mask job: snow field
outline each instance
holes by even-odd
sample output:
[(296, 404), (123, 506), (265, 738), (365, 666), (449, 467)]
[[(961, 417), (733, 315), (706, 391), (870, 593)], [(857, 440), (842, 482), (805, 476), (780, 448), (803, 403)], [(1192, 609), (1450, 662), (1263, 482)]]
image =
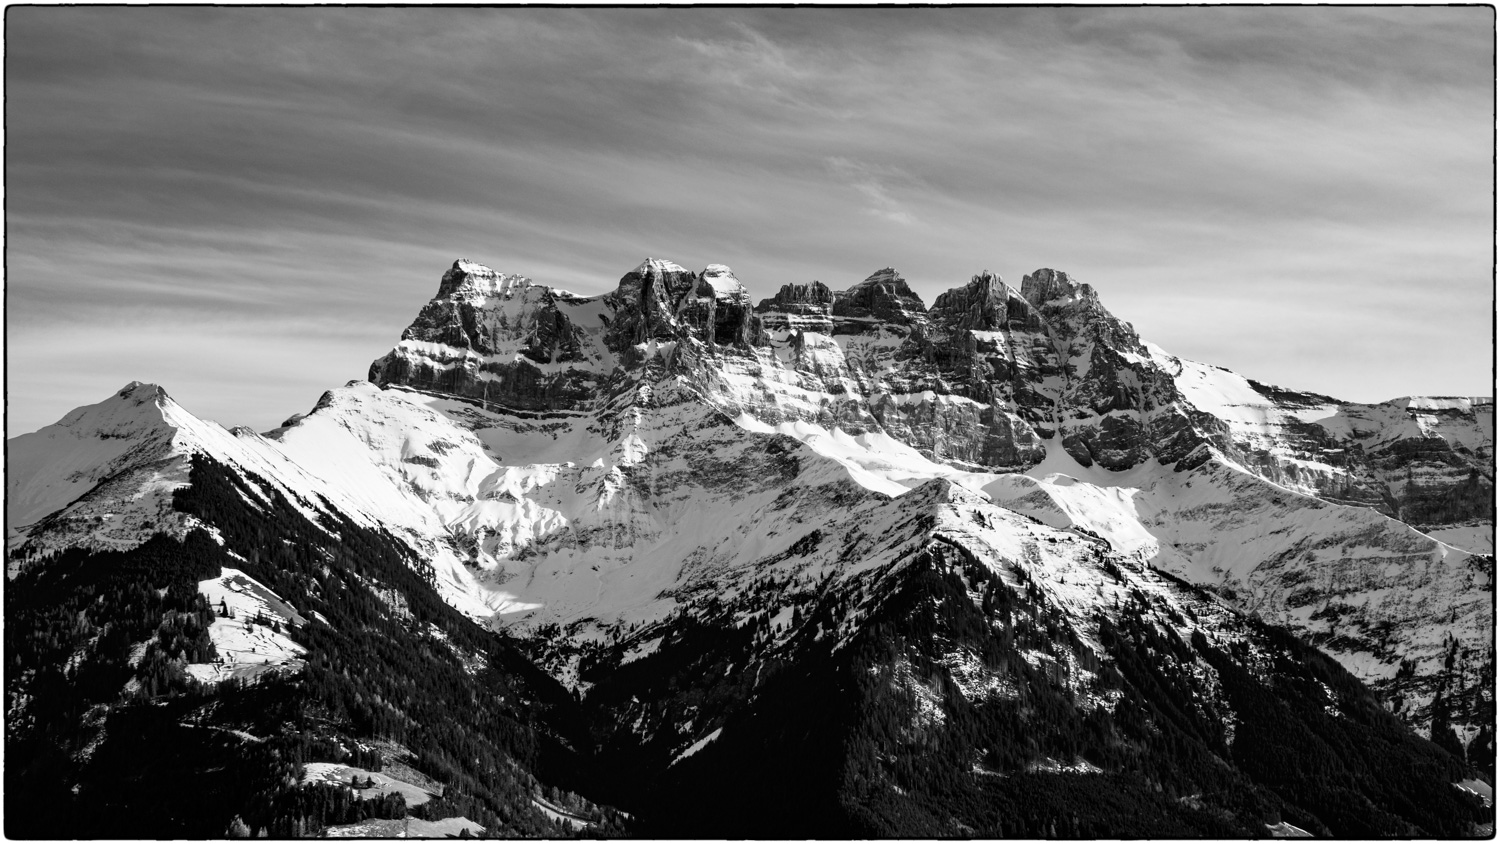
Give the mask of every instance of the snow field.
[[(208, 631), (219, 657), (218, 662), (191, 664), (185, 668), (189, 675), (203, 682), (214, 683), (230, 678), (250, 679), (264, 672), (275, 670), (301, 670), (305, 649), (280, 632), (267, 625), (253, 623), (256, 616), (262, 615), (285, 630), (305, 623), (303, 617), (266, 587), (239, 570), (225, 567), (219, 577), (201, 581), (198, 588), (217, 615)], [(227, 608), (229, 616), (221, 614)]]
[(465, 817), (460, 816), (436, 821), (427, 821), (412, 817), (385, 820), (373, 819), (355, 824), (326, 827), (326, 835), (330, 838), (395, 838), (434, 839), (457, 838), (462, 831), (467, 830), (471, 837), (479, 837), (484, 831), (483, 827)]
[(1439, 541), (1469, 553), (1493, 555), (1495, 551), (1495, 526), (1493, 521), (1460, 525), (1454, 525), (1424, 529), (1425, 534)]
[(722, 732), (722, 728), (717, 728), (694, 743), (677, 755), (668, 765), (674, 765), (686, 758), (695, 754), (720, 736)]
[(378, 799), (393, 793), (402, 794), (408, 807), (420, 805), (438, 796), (424, 788), (395, 778), (388, 773), (374, 772), (337, 763), (311, 762), (305, 764), (301, 784), (307, 784), (319, 782), (350, 785), (356, 778), (361, 782), (370, 779), (375, 783), (374, 787), (353, 789), (365, 799)]
[(580, 818), (559, 808), (552, 805), (539, 797), (535, 797), (532, 802), (540, 811), (550, 819), (556, 821), (561, 821), (573, 829), (582, 829), (588, 826), (590, 822), (586, 819)]
[(1230, 587), (1265, 617), (1312, 631), (1328, 630), (1331, 623), (1310, 618), (1332, 602), (1347, 608), (1343, 630), (1351, 632), (1389, 620), (1393, 624), (1389, 646), (1371, 641), (1369, 648), (1331, 652), (1343, 665), (1368, 682), (1389, 679), (1400, 668), (1397, 655), (1418, 657), (1420, 665), (1437, 668), (1448, 626), (1414, 625), (1411, 620), (1439, 617), (1455, 622), (1454, 630), (1467, 645), (1478, 648), (1494, 627), (1484, 597), (1470, 589), (1466, 556), (1429, 539), (1414, 528), (1364, 508), (1340, 506), (1278, 487), (1218, 458), (1188, 473), (1160, 472), (1147, 463), (1121, 473), (1072, 465), (1067, 476), (1058, 472), (1070, 459), (1053, 443), (1047, 459), (1023, 476), (1003, 476), (983, 488), (998, 503), (1057, 527), (1076, 525), (1104, 536), (1116, 550), (1198, 583)]
[(1454, 784), (1456, 788), (1476, 795), (1482, 798), (1486, 806), (1493, 806), (1493, 786), (1479, 779), (1467, 779)]

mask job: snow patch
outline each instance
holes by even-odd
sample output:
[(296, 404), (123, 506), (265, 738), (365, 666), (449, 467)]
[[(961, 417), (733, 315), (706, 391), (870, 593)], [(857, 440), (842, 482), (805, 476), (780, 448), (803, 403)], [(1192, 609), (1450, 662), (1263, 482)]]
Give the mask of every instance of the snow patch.
[[(218, 662), (189, 664), (185, 669), (189, 675), (204, 683), (216, 683), (232, 677), (248, 680), (268, 671), (279, 670), (299, 671), (303, 666), (306, 650), (287, 636), (285, 631), (305, 623), (305, 618), (268, 588), (240, 570), (223, 567), (219, 577), (201, 581), (198, 588), (217, 615), (207, 632), (218, 654)], [(266, 623), (255, 623), (258, 617)]]
[[(301, 784), (325, 783), (346, 785), (365, 799), (379, 799), (396, 792), (402, 794), (408, 807), (420, 805), (438, 796), (424, 788), (392, 777), (389, 773), (375, 772), (338, 763), (318, 762), (305, 763)], [(352, 786), (356, 780), (361, 783), (371, 779), (375, 784), (368, 788)]]
[(695, 742), (675, 757), (669, 765), (674, 765), (686, 758), (690, 757), (718, 738), (722, 732), (722, 728), (716, 728), (712, 732)]

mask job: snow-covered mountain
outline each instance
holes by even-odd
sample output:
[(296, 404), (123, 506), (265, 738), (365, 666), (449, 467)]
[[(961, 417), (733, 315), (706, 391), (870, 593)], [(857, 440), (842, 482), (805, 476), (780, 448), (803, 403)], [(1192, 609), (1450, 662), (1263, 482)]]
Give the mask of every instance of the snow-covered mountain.
[(129, 550), (160, 532), (179, 538), (202, 522), (172, 507), (172, 494), (188, 484), (192, 455), (205, 455), (255, 479), (248, 482), (251, 496), (263, 504), (270, 486), (283, 494), (304, 515), (315, 522), (334, 511), (365, 525), (406, 529), (405, 536), (422, 554), (446, 600), (471, 614), (484, 614), (489, 608), (471, 602), (476, 590), (468, 570), (433, 548), (433, 538), (446, 532), (422, 508), (406, 515), (399, 508), (371, 506), (366, 499), (370, 487), (348, 482), (343, 476), (312, 473), (276, 442), (245, 427), (230, 428), (200, 419), (183, 409), (160, 386), (133, 382), (105, 401), (76, 409), (55, 424), (8, 440), (6, 509), (8, 568), (12, 574), (34, 561), (70, 548)]
[(188, 413), (156, 385), (132, 382), (104, 402), (75, 409), (54, 425), (7, 440), (7, 544), (11, 566), (72, 546), (95, 549), (135, 547), (159, 531), (182, 537), (193, 525), (193, 519), (171, 509), (171, 492), (187, 484), (189, 458), (193, 453), (210, 453), (235, 466), (255, 472), (313, 508), (308, 491), (323, 491), (320, 484), (292, 463), (274, 446), (245, 427), (229, 430)]
[[(645, 603), (613, 580), (617, 568), (639, 582), (649, 561), (652, 596), (681, 581), (695, 556), (755, 563), (761, 522), (740, 498), (776, 476), (748, 477), (734, 444), (781, 436), (796, 440), (871, 491), (894, 496), (933, 478), (946, 478), (1036, 519), (1100, 536), (1116, 551), (1220, 591), (1235, 605), (1316, 637), (1358, 675), (1384, 689), (1419, 724), (1454, 659), (1476, 680), (1492, 656), (1492, 562), (1493, 532), (1493, 404), (1473, 399), (1404, 399), (1372, 406), (1268, 388), (1226, 370), (1177, 358), (1139, 340), (1131, 326), (1108, 313), (1091, 287), (1050, 269), (1028, 275), (1017, 292), (988, 272), (939, 297), (929, 311), (894, 270), (882, 270), (842, 293), (814, 283), (787, 286), (755, 307), (729, 269), (716, 265), (696, 275), (668, 262), (647, 260), (605, 297), (580, 298), (458, 261), (398, 346), (372, 366), (371, 379), (387, 389), (349, 388), (342, 401), (441, 404), (482, 446), (401, 463), (398, 475), (426, 496), (502, 596), (489, 604), (535, 610), (500, 613), (501, 622), (523, 629), (545, 622), (629, 623), (650, 617)], [(373, 410), (357, 409), (337, 423), (312, 414), (282, 436), (289, 443), (302, 425), (346, 430)], [(714, 482), (732, 478), (737, 486), (727, 495)]]
[[(243, 577), (269, 595), (287, 589), (241, 571), (237, 561), (260, 559), (255, 540), (177, 499), (199, 495), (195, 472), (228, 472), (242, 508), (270, 514), (284, 501), (331, 544), (369, 530), (453, 608), (508, 635), (555, 679), (579, 694), (598, 757), (652, 770), (639, 787), (594, 784), (648, 814), (682, 772), (764, 728), (765, 714), (807, 692), (806, 666), (824, 665), (833, 677), (879, 676), (884, 692), (827, 692), (857, 712), (894, 693), (913, 706), (899, 744), (945, 734), (975, 754), (974, 777), (1004, 772), (1007, 764), (1118, 772), (1142, 763), (1099, 750), (1089, 762), (1034, 748), (1018, 755), (952, 737), (966, 707), (1008, 707), (1060, 689), (1084, 722), (1165, 685), (1186, 690), (1208, 752), (1248, 766), (1231, 748), (1261, 686), (1346, 718), (1366, 704), (1261, 622), (1284, 625), (1327, 652), (1411, 726), (1469, 755), (1493, 744), (1493, 403), (1482, 399), (1409, 398), (1372, 406), (1281, 390), (1163, 352), (1105, 309), (1093, 288), (1055, 270), (1037, 270), (1015, 290), (987, 271), (925, 305), (892, 268), (838, 292), (819, 282), (788, 284), (757, 304), (727, 266), (694, 271), (649, 258), (604, 296), (582, 297), (458, 260), (395, 347), (355, 380), (264, 436), (195, 419), (155, 387), (136, 384), (43, 430), (8, 441), (7, 521), (9, 573), (42, 571), (69, 548), (127, 553), (159, 532), (180, 539), (202, 526), (230, 556), (202, 585)], [(1185, 648), (1146, 677), (1119, 671), (1170, 642)], [(866, 833), (959, 834), (964, 831), (864, 819)], [(859, 775), (901, 790), (908, 774), (870, 762)], [(1129, 746), (1162, 727), (1139, 727), (1099, 727)], [(942, 608), (922, 633), (905, 627), (933, 600)], [(715, 833), (686, 822), (652, 828), (664, 834)], [(1335, 831), (1368, 830), (1319, 816), (1305, 822)], [(412, 598), (379, 598), (410, 622)], [(881, 637), (898, 628), (906, 645), (888, 651)], [(1244, 775), (1289, 800), (1262, 774)], [(1030, 621), (1012, 621), (1019, 599)]]

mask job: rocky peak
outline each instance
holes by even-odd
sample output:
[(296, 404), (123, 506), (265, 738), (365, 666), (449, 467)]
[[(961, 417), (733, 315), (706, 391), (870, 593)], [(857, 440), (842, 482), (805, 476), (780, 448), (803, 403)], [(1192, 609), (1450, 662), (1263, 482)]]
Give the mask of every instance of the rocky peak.
[[(437, 295), (425, 305), (405, 331), (395, 349), (373, 362), (367, 378), (380, 386), (394, 384), (525, 409), (564, 407), (588, 391), (569, 371), (575, 365), (587, 367), (591, 359), (583, 348), (587, 332), (573, 321), (578, 306), (591, 301), (532, 281), (520, 275), (501, 273), (476, 262), (460, 259), (445, 272)], [(544, 374), (537, 365), (557, 368)], [(597, 325), (598, 316), (586, 325)]]
[(158, 385), (139, 381), (132, 381), (115, 394), (120, 398), (125, 399), (136, 405), (141, 405), (146, 403), (168, 398), (166, 391)]
[(671, 261), (648, 257), (637, 267), (622, 277), (616, 292), (622, 294), (632, 291), (644, 296), (650, 295), (674, 301), (695, 286), (697, 278), (692, 272)]
[(815, 280), (809, 283), (785, 283), (774, 296), (762, 300), (756, 307), (757, 312), (778, 311), (800, 314), (828, 314), (836, 296), (825, 284)]
[[(749, 292), (726, 265), (710, 264), (696, 278), (695, 284), (675, 300), (675, 317), (678, 327), (697, 337), (712, 347), (732, 345), (747, 346), (758, 342), (761, 332), (760, 319), (753, 313)], [(668, 285), (669, 296), (676, 287)], [(671, 331), (672, 325), (663, 325), (664, 329)]]
[(949, 290), (938, 296), (929, 312), (930, 319), (936, 324), (944, 325), (951, 330), (998, 331), (1016, 323), (1031, 327), (1039, 323), (1035, 313), (1024, 299), (998, 276), (987, 270), (972, 277), (970, 284)]
[(1076, 341), (1094, 342), (1112, 350), (1138, 356), (1150, 356), (1131, 325), (1110, 313), (1103, 305), (1092, 286), (1074, 281), (1067, 273), (1050, 269), (1040, 269), (1024, 277), (1021, 290), (1026, 301), (1042, 316), (1059, 339), (1071, 344)]
[(622, 339), (631, 343), (641, 342), (652, 336), (665, 339), (671, 336), (670, 321), (683, 297), (695, 290), (699, 279), (695, 274), (670, 261), (648, 257), (636, 268), (623, 276), (612, 294), (622, 315), (622, 322), (629, 325), (630, 329)]
[(477, 293), (484, 295), (508, 295), (513, 288), (533, 286), (530, 280), (522, 276), (502, 273), (482, 264), (465, 259), (458, 259), (443, 275), (435, 298), (447, 298), (461, 291)]
[(75, 408), (52, 426), (42, 430), (55, 432), (52, 436), (60, 435), (73, 438), (96, 438), (102, 440), (137, 440), (158, 435), (169, 436), (171, 428), (164, 421), (164, 411), (175, 404), (160, 386), (133, 380), (107, 399), (96, 404)]
[(659, 275), (674, 273), (684, 273), (688, 272), (685, 268), (669, 260), (647, 257), (631, 273), (646, 275), (654, 274)]
[(894, 269), (886, 268), (876, 272), (863, 281), (836, 295), (832, 309), (833, 316), (848, 318), (871, 318), (881, 321), (900, 324), (909, 324), (920, 321), (926, 314), (926, 308), (920, 298)]
[(785, 283), (774, 296), (760, 301), (755, 310), (762, 320), (766, 329), (771, 331), (786, 330), (814, 331), (825, 335), (833, 331), (831, 315), (835, 294), (825, 285), (815, 280), (809, 283)]
[(1028, 303), (1035, 307), (1050, 303), (1064, 304), (1075, 301), (1088, 301), (1097, 302), (1097, 295), (1090, 285), (1075, 282), (1067, 273), (1043, 267), (1023, 277), (1021, 289), (1021, 293)]
[(728, 266), (720, 264), (710, 264), (699, 274), (696, 292), (697, 296), (732, 301), (748, 307), (750, 303), (749, 292), (737, 278)]

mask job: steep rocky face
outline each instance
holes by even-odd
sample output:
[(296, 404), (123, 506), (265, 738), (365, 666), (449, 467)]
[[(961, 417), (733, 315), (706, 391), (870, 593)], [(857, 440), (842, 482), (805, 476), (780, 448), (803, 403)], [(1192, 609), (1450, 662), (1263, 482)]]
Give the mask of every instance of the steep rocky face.
[(832, 334), (833, 323), (831, 318), (834, 293), (825, 285), (816, 280), (807, 284), (792, 283), (784, 284), (774, 297), (762, 300), (755, 308), (767, 330), (777, 331), (798, 330), (809, 330), (827, 334)]
[[(669, 262), (648, 258), (607, 296), (583, 299), (464, 261), (456, 264), (395, 350), (372, 366), (371, 381), (398, 384), (525, 410), (560, 410), (587, 405), (617, 366), (632, 368), (645, 362), (637, 347), (648, 341), (678, 345), (673, 363), (690, 369), (696, 353), (681, 343), (692, 339), (711, 352), (715, 362), (694, 377), (716, 381), (723, 372), (757, 382), (751, 397), (735, 389), (709, 389), (708, 398), (772, 424), (799, 419), (861, 432), (884, 430), (938, 460), (969, 467), (1004, 470), (1025, 469), (1044, 457), (1043, 441), (1058, 435), (1078, 460), (1123, 469), (1154, 456), (1179, 460), (1201, 441), (1183, 413), (1169, 406), (1176, 396), (1168, 377), (1151, 366), (1131, 328), (1105, 312), (1093, 290), (1049, 269), (1027, 277), (1020, 294), (989, 273), (939, 297), (931, 315), (900, 274), (888, 268), (837, 294), (820, 283), (790, 284), (752, 309), (748, 293), (726, 266), (714, 265), (697, 275)], [(782, 384), (802, 396), (784, 396)]]
[(751, 305), (749, 293), (726, 265), (713, 264), (708, 266), (698, 277), (690, 291), (685, 291), (677, 302), (676, 319), (687, 331), (701, 338), (713, 348), (721, 346), (735, 346), (744, 347), (765, 342), (760, 322)]
[(1494, 404), (1491, 398), (1433, 397), (1397, 399), (1377, 405), (1346, 405), (1335, 419), (1318, 423), (1329, 431), (1337, 431), (1347, 419), (1349, 444), (1362, 453), (1376, 482), (1382, 486), (1392, 516), (1417, 525), (1441, 525), (1493, 517), (1495, 511), (1493, 465)]
[(910, 288), (904, 279), (893, 268), (886, 268), (871, 275), (863, 281), (836, 295), (832, 307), (832, 315), (841, 319), (846, 327), (859, 322), (898, 325), (919, 325), (925, 322), (926, 309), (921, 300)]
[(1266, 479), (1293, 490), (1332, 501), (1368, 507), (1412, 524), (1430, 528), (1483, 520), (1491, 526), (1478, 550), (1493, 549), (1494, 450), (1493, 398), (1445, 397), (1403, 398), (1372, 405), (1341, 402), (1326, 396), (1282, 390), (1247, 379), (1225, 369), (1179, 359), (1151, 346), (1153, 360), (1175, 379), (1193, 423), (1227, 459)]
[(634, 270), (622, 277), (616, 290), (607, 297), (607, 303), (616, 316), (610, 327), (611, 345), (617, 348), (627, 347), (650, 340), (671, 340), (675, 338), (675, 316), (679, 301), (696, 290), (697, 280), (694, 274), (671, 262), (648, 258)]
[(1170, 377), (1153, 364), (1133, 327), (1106, 311), (1091, 285), (1077, 283), (1065, 273), (1044, 268), (1023, 278), (1021, 293), (1047, 324), (1049, 339), (1060, 360), (1060, 373), (1046, 380), (1055, 392), (1058, 432), (1066, 452), (1083, 466), (1098, 464), (1112, 470), (1126, 470), (1154, 456), (1164, 463), (1181, 461), (1201, 440), (1202, 432), (1195, 430), (1178, 403), (1180, 396)]
[(647, 259), (604, 297), (581, 298), (465, 261), (456, 262), (395, 350), (371, 366), (370, 380), (448, 394), (520, 410), (557, 411), (598, 405), (608, 380), (649, 362), (642, 343), (668, 344), (660, 364), (682, 371), (715, 405), (774, 426), (798, 420), (859, 434), (885, 432), (934, 460), (970, 470), (1017, 471), (1039, 464), (1054, 439), (1080, 465), (1123, 471), (1150, 461), (1189, 469), (1217, 453), (1268, 480), (1335, 501), (1370, 506), (1418, 525), (1444, 525), (1489, 518), (1493, 496), (1492, 405), (1428, 399), (1364, 406), (1267, 387), (1223, 370), (1179, 359), (1142, 342), (1131, 326), (1108, 312), (1091, 286), (1047, 268), (1025, 276), (1018, 292), (989, 272), (939, 296), (929, 312), (895, 269), (882, 270), (840, 293), (818, 282), (787, 285), (752, 309), (748, 292), (727, 267), (713, 264), (698, 275), (668, 261)]
[(1040, 316), (1019, 293), (1011, 288), (998, 276), (986, 270), (972, 278), (969, 284), (948, 291), (938, 296), (929, 312), (929, 318), (935, 326), (940, 326), (952, 332), (972, 330), (979, 331), (1020, 331), (1039, 332), (1044, 330), (1044, 324)]
[(392, 351), (372, 364), (368, 378), (375, 383), (394, 383), (524, 410), (552, 410), (570, 407), (589, 398), (598, 387), (599, 364), (606, 352), (592, 338), (597, 334), (601, 312), (597, 302), (537, 284), (522, 276), (500, 273), (473, 262), (459, 260), (443, 276), (437, 296), (426, 305)]

